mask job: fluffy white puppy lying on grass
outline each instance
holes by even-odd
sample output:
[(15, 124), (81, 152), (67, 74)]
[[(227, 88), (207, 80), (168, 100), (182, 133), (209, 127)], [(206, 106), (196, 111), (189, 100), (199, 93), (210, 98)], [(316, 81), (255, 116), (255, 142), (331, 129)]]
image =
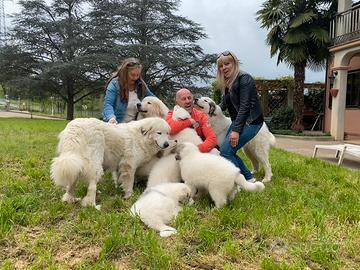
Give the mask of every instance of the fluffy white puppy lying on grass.
[(139, 216), (142, 221), (149, 227), (159, 232), (161, 237), (167, 237), (177, 232), (175, 228), (166, 225), (171, 222), (181, 210), (183, 208), (179, 205), (189, 203), (191, 192), (190, 188), (186, 184), (180, 183), (163, 183), (150, 188), (147, 188), (139, 198), (132, 206), (130, 210), (133, 216)]
[(264, 188), (264, 184), (260, 182), (251, 183), (246, 181), (244, 177), (235, 165), (223, 157), (206, 153), (201, 153), (196, 146), (190, 143), (183, 143), (177, 146), (176, 155), (176, 159), (179, 161), (182, 179), (192, 190), (192, 195), (195, 194), (196, 189), (204, 190), (208, 191), (217, 208), (221, 208), (226, 204), (228, 200), (233, 200), (237, 192), (237, 184), (244, 190), (252, 192), (261, 192)]

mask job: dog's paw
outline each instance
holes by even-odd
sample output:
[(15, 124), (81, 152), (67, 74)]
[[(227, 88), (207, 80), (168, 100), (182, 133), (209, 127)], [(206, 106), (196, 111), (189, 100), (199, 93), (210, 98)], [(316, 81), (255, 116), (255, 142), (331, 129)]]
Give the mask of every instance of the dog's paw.
[(195, 201), (194, 200), (193, 198), (190, 198), (188, 202), (189, 207), (190, 206), (193, 205)]
[(165, 230), (160, 231), (160, 233), (159, 233), (161, 237), (168, 237), (172, 235), (177, 233), (177, 230), (174, 228), (169, 227), (168, 229), (163, 229)]
[(94, 198), (84, 197), (81, 202), (81, 205), (84, 207), (91, 206), (96, 207), (95, 200)]
[(62, 201), (65, 202), (70, 203), (74, 203), (80, 201), (80, 198), (77, 198), (73, 196), (68, 193), (65, 193), (62, 198)]
[(262, 180), (262, 183), (266, 183), (271, 181), (271, 179), (265, 178)]
[(101, 209), (101, 205), (95, 205), (95, 210), (96, 208), (99, 212)]
[(262, 192), (265, 188), (264, 184), (262, 182), (258, 181), (254, 183), (256, 186), (256, 188), (258, 192)]
[(129, 193), (125, 193), (124, 198), (124, 199), (128, 199), (132, 196), (132, 192), (127, 192)]

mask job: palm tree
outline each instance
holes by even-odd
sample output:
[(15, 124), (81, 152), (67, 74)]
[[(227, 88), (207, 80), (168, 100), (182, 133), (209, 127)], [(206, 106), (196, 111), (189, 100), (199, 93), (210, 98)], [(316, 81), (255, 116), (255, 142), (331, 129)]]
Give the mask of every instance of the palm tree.
[(320, 70), (324, 68), (326, 64), (326, 60), (329, 56), (328, 46), (330, 45), (329, 34), (329, 23), (336, 11), (336, 5), (337, 1), (331, 0), (324, 1), (316, 0), (267, 0), (263, 4), (261, 9), (256, 13), (257, 17), (257, 21), (261, 21), (261, 27), (269, 30), (266, 41), (270, 48), (271, 57), (278, 55), (277, 64), (284, 62), (294, 69), (295, 88), (294, 91), (294, 108), (295, 118), (291, 128), (298, 132), (303, 131), (303, 126), (302, 122), (304, 98), (303, 93), (305, 77), (305, 68), (309, 68), (312, 70)]

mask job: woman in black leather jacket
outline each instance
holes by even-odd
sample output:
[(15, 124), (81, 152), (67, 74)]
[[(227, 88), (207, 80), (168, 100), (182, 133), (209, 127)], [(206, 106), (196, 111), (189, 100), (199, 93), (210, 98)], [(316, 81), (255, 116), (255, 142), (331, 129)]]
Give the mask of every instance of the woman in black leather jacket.
[(232, 123), (228, 131), (224, 142), (220, 147), (220, 154), (224, 157), (228, 159), (236, 165), (244, 176), (247, 181), (256, 182), (252, 174), (238, 155), (237, 151), (243, 147), (249, 141), (256, 136), (262, 125), (264, 120), (254, 80), (252, 76), (240, 70), (239, 65), (239, 61), (233, 52), (225, 51), (218, 56), (217, 61), (217, 80), (223, 95), (220, 105), (222, 110), (228, 110)]

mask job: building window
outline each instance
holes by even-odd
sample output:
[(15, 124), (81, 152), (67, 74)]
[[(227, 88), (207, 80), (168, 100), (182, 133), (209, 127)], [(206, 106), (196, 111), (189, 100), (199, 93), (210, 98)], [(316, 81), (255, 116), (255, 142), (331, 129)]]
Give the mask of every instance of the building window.
[(360, 108), (360, 70), (356, 70), (354, 71), (350, 71), (348, 72), (347, 85), (346, 106), (348, 108)]

